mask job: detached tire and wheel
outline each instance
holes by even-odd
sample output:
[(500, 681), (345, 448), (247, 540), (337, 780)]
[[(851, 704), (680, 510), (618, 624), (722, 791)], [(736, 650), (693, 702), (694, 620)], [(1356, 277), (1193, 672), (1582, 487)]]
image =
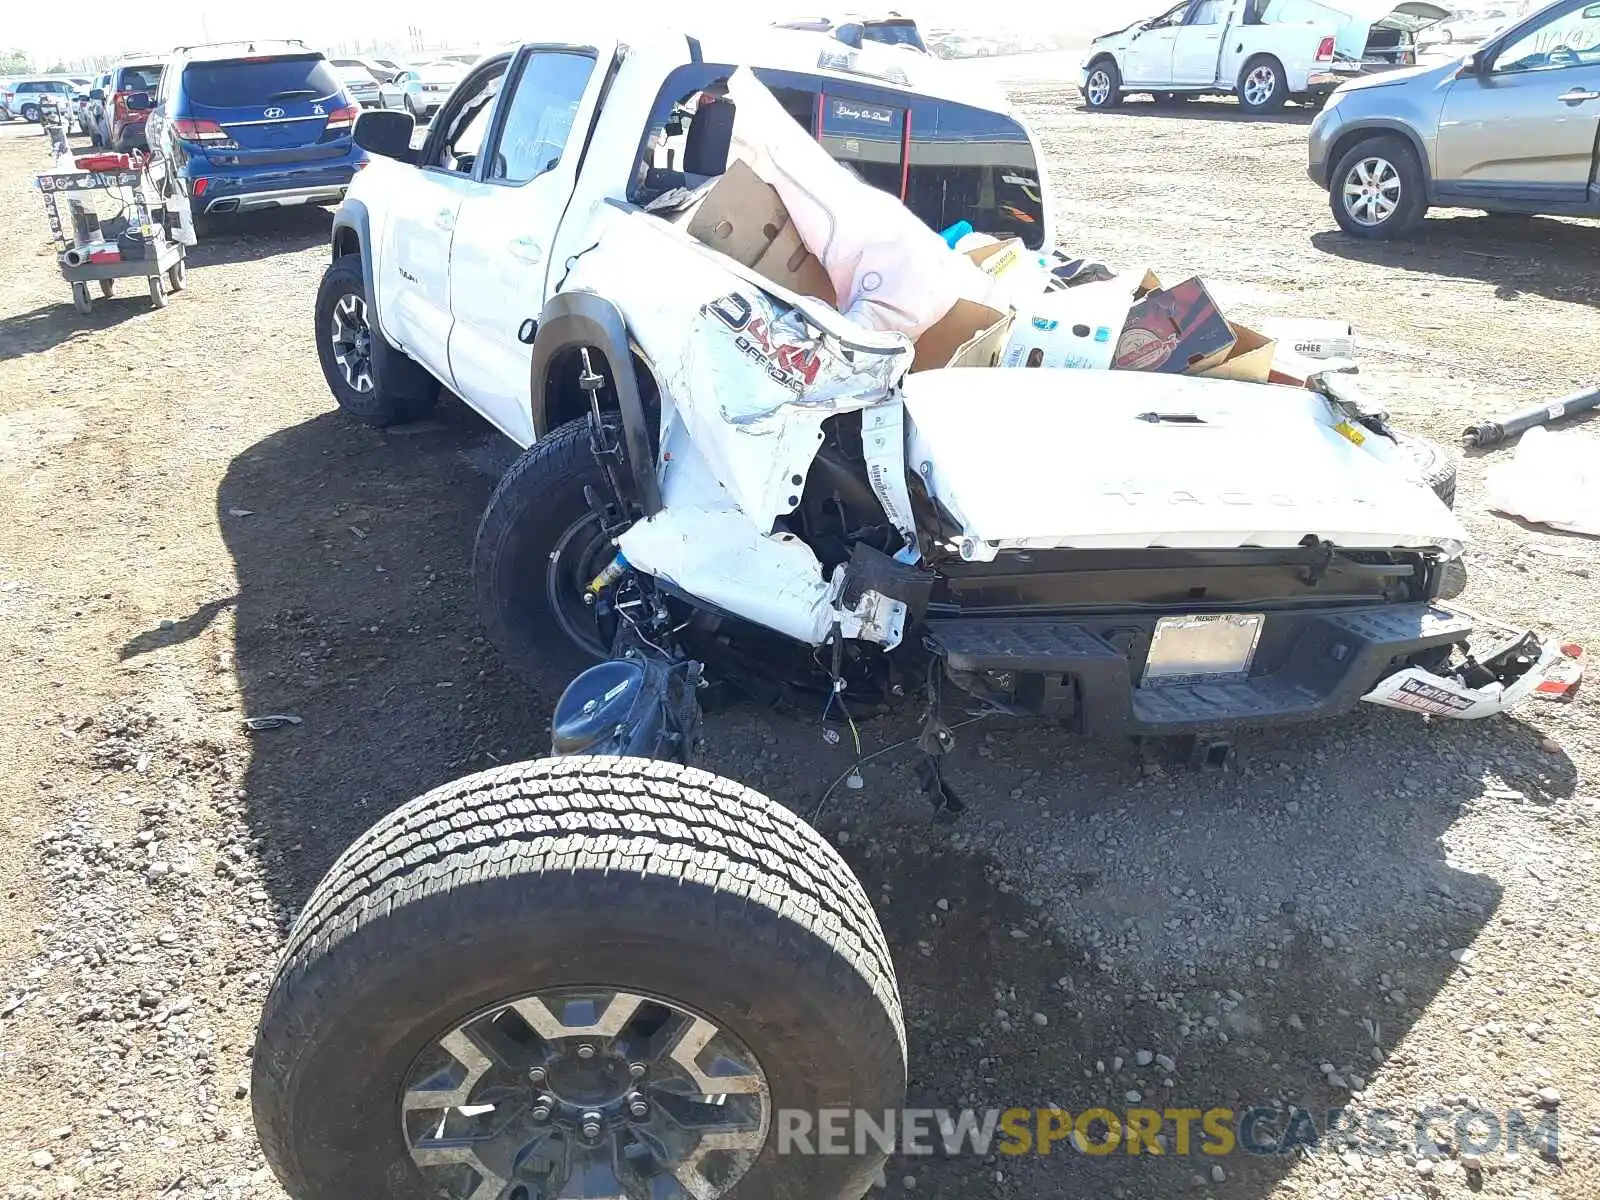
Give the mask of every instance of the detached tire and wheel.
[(265, 1004), (254, 1051), (252, 1096), (256, 1127), (266, 1158), (287, 1192), (301, 1200), (386, 1196), (401, 1200), (545, 1200), (582, 1196), (648, 1196), (655, 1200), (831, 1200), (863, 1196), (883, 1160), (878, 1153), (790, 1154), (778, 1115), (841, 1108), (882, 1115), (903, 1102), (906, 1073), (905, 1031), (891, 958), (866, 894), (835, 850), (792, 812), (745, 787), (694, 769), (637, 759), (565, 758), (499, 768), (435, 789), (385, 818), (347, 850), (316, 889), (295, 925)]
[(473, 580), (478, 610), (488, 636), (512, 669), (529, 680), (550, 672), (569, 677), (610, 654), (613, 631), (602, 629), (592, 606), (585, 602), (585, 588), (617, 555), (584, 494), (589, 487), (604, 496), (610, 489), (591, 449), (588, 417), (558, 426), (519, 457), (497, 484), (481, 519), (473, 550)]
[(1117, 64), (1111, 58), (1103, 58), (1090, 63), (1083, 94), (1087, 107), (1094, 110), (1104, 110), (1120, 106), (1124, 98), (1120, 90), (1121, 76)]
[(325, 379), (340, 409), (374, 428), (414, 421), (430, 413), (437, 401), (440, 385), (424, 368), (387, 343), (372, 323), (361, 255), (356, 254), (339, 257), (325, 271), (315, 302), (316, 346)]
[(1419, 227), (1428, 209), (1425, 178), (1415, 150), (1401, 137), (1390, 135), (1365, 139), (1341, 156), (1329, 177), (1330, 207), (1342, 231), (1365, 240), (1385, 240), (1404, 236)]

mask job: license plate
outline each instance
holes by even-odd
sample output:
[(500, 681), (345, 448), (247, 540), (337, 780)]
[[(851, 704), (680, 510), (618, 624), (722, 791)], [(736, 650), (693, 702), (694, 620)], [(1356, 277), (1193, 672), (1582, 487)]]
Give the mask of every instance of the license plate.
[(1143, 686), (1176, 686), (1241, 678), (1248, 674), (1259, 639), (1264, 618), (1262, 614), (1208, 614), (1159, 618), (1152, 640), (1142, 682)]

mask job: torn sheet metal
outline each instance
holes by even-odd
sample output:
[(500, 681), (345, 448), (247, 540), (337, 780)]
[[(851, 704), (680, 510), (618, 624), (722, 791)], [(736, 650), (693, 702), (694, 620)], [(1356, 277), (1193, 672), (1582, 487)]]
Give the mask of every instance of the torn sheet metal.
[(840, 567), (826, 580), (811, 549), (792, 534), (761, 535), (736, 509), (668, 508), (626, 530), (617, 543), (631, 565), (673, 585), (702, 602), (812, 645), (823, 645), (836, 626), (843, 637), (876, 642), (892, 648), (903, 636), (907, 612), (905, 604), (869, 590), (849, 610), (839, 606), (845, 583), (845, 568)]
[(1475, 689), (1454, 678), (1437, 674), (1415, 666), (1406, 668), (1386, 678), (1362, 698), (1367, 702), (1437, 717), (1455, 719), (1479, 719), (1510, 709), (1535, 690), (1553, 664), (1562, 656), (1560, 646), (1552, 641), (1542, 644), (1538, 661), (1509, 685), (1495, 683)]
[(912, 508), (906, 470), (903, 403), (897, 400), (865, 410), (862, 419), (862, 441), (865, 465), (869, 483), (889, 519), (904, 541), (904, 548), (894, 556), (898, 560), (912, 565), (921, 560), (921, 551)]
[[(861, 330), (821, 303), (782, 293), (729, 259), (692, 242), (684, 233), (648, 215), (617, 212), (595, 248), (580, 256), (562, 290), (590, 290), (609, 298), (628, 314), (630, 332), (670, 396), (674, 414), (703, 456), (704, 465), (759, 534), (769, 532), (778, 517), (795, 509), (827, 417), (885, 402), (912, 362), (912, 347), (902, 335)], [(669, 459), (661, 464), (664, 490), (676, 464)]]

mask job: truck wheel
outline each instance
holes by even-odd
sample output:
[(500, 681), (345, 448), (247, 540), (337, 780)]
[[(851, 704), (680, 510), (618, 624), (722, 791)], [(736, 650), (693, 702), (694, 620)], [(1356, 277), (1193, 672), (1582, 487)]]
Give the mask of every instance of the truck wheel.
[(1121, 80), (1120, 72), (1114, 60), (1106, 56), (1091, 63), (1083, 94), (1087, 106), (1092, 109), (1103, 110), (1119, 106), (1124, 98), (1120, 90)]
[(1338, 161), (1329, 177), (1330, 206), (1341, 229), (1353, 236), (1373, 241), (1401, 237), (1415, 229), (1427, 212), (1426, 184), (1420, 164), (1410, 144), (1400, 137), (1390, 135), (1366, 139), (1349, 150)]
[(329, 265), (320, 284), (315, 305), (316, 344), (325, 379), (341, 409), (370, 426), (383, 427), (415, 420), (430, 412), (437, 400), (439, 385), (426, 370), (389, 345), (371, 323), (361, 255), (344, 255)]
[(1457, 490), (1458, 465), (1454, 455), (1442, 446), (1430, 440), (1396, 431), (1393, 436), (1397, 444), (1412, 457), (1424, 482), (1447, 506), (1453, 509)]
[(253, 1108), (260, 1144), (286, 1192), (301, 1199), (512, 1200), (579, 1195), (694, 1200), (815, 1200), (862, 1197), (884, 1159), (882, 1153), (805, 1154), (793, 1131), (822, 1107), (883, 1115), (903, 1102), (906, 1073), (904, 1028), (892, 963), (867, 895), (835, 850), (789, 810), (742, 786), (691, 768), (637, 759), (572, 757), (498, 768), (437, 788), (386, 817), (347, 850), (312, 894), (291, 934), (261, 1017), (253, 1060)]
[(41, 118), (41, 111), (38, 105), (32, 104), (27, 104), (22, 107), (20, 111), (22, 117), (26, 122), (33, 123), (38, 123)]
[(490, 639), (514, 671), (531, 680), (553, 668), (562, 675), (576, 673), (609, 654), (614, 632), (601, 626), (591, 605), (585, 603), (585, 588), (617, 555), (585, 497), (586, 487), (606, 495), (607, 482), (591, 451), (588, 417), (558, 426), (517, 459), (494, 489), (480, 523), (473, 550), (473, 577), (479, 615)]
[(1288, 100), (1288, 85), (1283, 66), (1275, 57), (1261, 55), (1248, 60), (1240, 74), (1237, 89), (1241, 105), (1248, 112), (1262, 114), (1280, 111)]

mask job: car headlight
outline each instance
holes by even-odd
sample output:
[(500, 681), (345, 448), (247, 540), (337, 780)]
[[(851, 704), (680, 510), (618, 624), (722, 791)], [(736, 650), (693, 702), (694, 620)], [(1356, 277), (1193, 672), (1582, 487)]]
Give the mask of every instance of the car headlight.
[(1348, 85), (1339, 85), (1327, 98), (1321, 110), (1324, 114), (1332, 111), (1349, 93)]

